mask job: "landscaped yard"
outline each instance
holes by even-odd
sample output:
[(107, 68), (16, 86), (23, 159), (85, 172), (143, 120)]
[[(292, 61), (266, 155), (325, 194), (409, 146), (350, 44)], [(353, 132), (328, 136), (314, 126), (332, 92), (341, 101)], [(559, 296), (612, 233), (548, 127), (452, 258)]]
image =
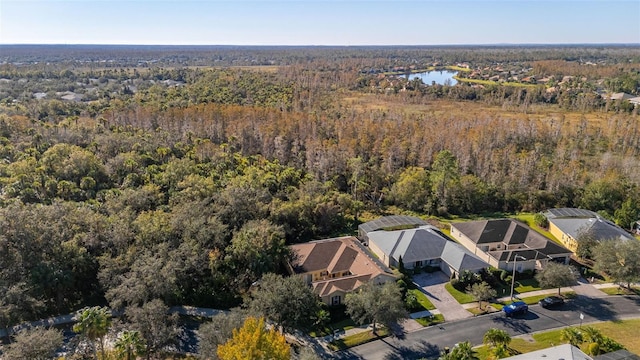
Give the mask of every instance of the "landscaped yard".
[(332, 334), (334, 330), (340, 330), (345, 331), (354, 328), (356, 325), (354, 321), (350, 318), (346, 318), (338, 322), (333, 323), (321, 330), (312, 331), (308, 334), (313, 337), (323, 337)]
[(425, 327), (435, 325), (441, 323), (445, 321), (444, 316), (441, 314), (436, 314), (429, 317), (427, 317), (415, 319), (418, 323)]
[[(612, 322), (605, 322), (592, 324), (588, 325), (601, 331), (605, 335), (622, 344), (628, 350), (633, 353), (640, 353), (640, 342), (636, 341), (640, 338), (640, 319), (635, 319)], [(560, 340), (560, 335), (561, 329), (534, 334), (532, 336), (534, 341), (530, 341), (520, 337), (512, 339), (510, 347), (520, 353), (525, 353), (563, 344)], [(488, 350), (486, 346), (482, 346), (477, 348), (480, 360), (488, 359)]]
[(616, 287), (601, 288), (600, 290), (604, 292), (609, 295), (640, 295), (640, 287), (633, 286), (629, 289), (625, 287), (615, 286)]
[(360, 345), (365, 343), (383, 338), (389, 335), (388, 329), (384, 328), (377, 328), (377, 334), (373, 334), (371, 330), (344, 337), (333, 341), (328, 344), (329, 348), (335, 351), (339, 350), (343, 350), (355, 346)]
[[(554, 295), (555, 296), (557, 295), (557, 291), (552, 294), (546, 294), (527, 297), (519, 297), (518, 299), (525, 302), (526, 304), (531, 305), (537, 304), (540, 300), (548, 296)], [(504, 302), (499, 302), (490, 304), (496, 309), (501, 310), (504, 305), (511, 303), (511, 301)], [(568, 292), (562, 292), (560, 295), (566, 299), (569, 299), (575, 297), (575, 292), (572, 291)]]
[(409, 289), (408, 292), (414, 294), (419, 303), (420, 303), (425, 310), (433, 310), (437, 308), (430, 302), (430, 301), (422, 291), (418, 289)]
[[(524, 279), (520, 280), (516, 280), (514, 290), (514, 295), (521, 294), (542, 289), (538, 283), (535, 279)], [(445, 284), (445, 288), (460, 304), (464, 304), (471, 303), (476, 301), (472, 295), (465, 292), (462, 292), (454, 288), (450, 283)], [(510, 295), (510, 285), (505, 285), (497, 290), (497, 297), (504, 297)], [(546, 297), (546, 295), (542, 297)]]
[(445, 289), (459, 302), (457, 303), (464, 304), (471, 303), (476, 301), (474, 297), (471, 295), (460, 291), (456, 289), (452, 286), (450, 282), (445, 285)]

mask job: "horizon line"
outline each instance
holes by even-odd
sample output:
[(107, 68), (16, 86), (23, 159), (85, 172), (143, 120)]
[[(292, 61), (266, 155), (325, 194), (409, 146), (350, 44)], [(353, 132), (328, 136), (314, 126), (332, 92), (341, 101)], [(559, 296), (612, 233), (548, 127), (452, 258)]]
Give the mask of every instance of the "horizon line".
[(134, 44), (120, 43), (0, 43), (0, 46), (166, 46), (185, 47), (190, 46), (205, 47), (209, 46), (226, 47), (424, 47), (447, 46), (574, 46), (581, 45), (598, 46), (609, 45), (640, 46), (640, 42), (610, 42), (590, 43), (586, 42), (564, 43), (540, 43), (536, 42), (528, 43), (504, 43), (477, 43), (429, 44), (150, 44), (138, 43)]

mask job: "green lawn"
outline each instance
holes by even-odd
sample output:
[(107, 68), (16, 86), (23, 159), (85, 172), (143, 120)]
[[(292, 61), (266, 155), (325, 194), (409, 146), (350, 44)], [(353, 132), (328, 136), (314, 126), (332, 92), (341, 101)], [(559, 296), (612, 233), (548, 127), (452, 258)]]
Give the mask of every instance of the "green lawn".
[(418, 289), (409, 289), (408, 292), (414, 294), (419, 302), (425, 310), (432, 310), (436, 309), (436, 308), (426, 296), (423, 292)]
[(372, 331), (367, 331), (348, 336), (331, 342), (328, 345), (331, 350), (335, 351), (342, 350), (376, 340), (383, 338), (389, 335), (388, 329), (384, 328), (377, 328), (377, 334), (374, 335)]
[(435, 325), (444, 322), (445, 320), (442, 314), (436, 314), (434, 315), (429, 317), (425, 317), (416, 319), (415, 320), (424, 327)]
[(631, 290), (624, 287), (614, 286), (616, 287), (603, 288), (599, 289), (609, 295), (640, 295), (640, 287), (636, 287), (632, 286)]
[[(518, 298), (522, 301), (529, 305), (533, 305), (538, 303), (542, 299), (548, 296), (553, 295), (557, 295), (557, 292), (551, 294), (539, 295), (527, 297)], [(500, 311), (504, 305), (511, 303), (511, 301), (506, 301), (508, 302), (502, 302), (494, 303), (491, 305)], [(560, 295), (566, 299), (575, 297), (575, 292), (571, 291), (569, 292), (562, 292)]]
[(527, 224), (531, 228), (557, 243), (562, 245), (562, 243), (546, 229), (539, 227), (534, 223), (533, 219), (535, 214), (529, 213), (518, 213), (513, 217)]
[(445, 285), (445, 289), (461, 304), (471, 303), (476, 301), (474, 297), (472, 295), (462, 292), (459, 291), (452, 286), (450, 282)]
[(354, 328), (356, 325), (352, 319), (348, 318), (331, 324), (323, 329), (319, 330), (312, 331), (308, 334), (313, 337), (323, 337), (332, 334), (334, 329), (340, 329), (344, 331)]
[[(640, 319), (627, 320), (611, 322), (603, 322), (588, 325), (600, 330), (605, 335), (622, 344), (629, 351), (633, 353), (640, 353), (640, 342), (636, 341), (640, 338)], [(538, 333), (532, 335), (534, 341), (529, 341), (522, 338), (513, 338), (509, 347), (520, 353), (525, 353), (563, 344), (560, 338), (561, 329)], [(486, 346), (481, 346), (476, 349), (481, 360), (487, 359), (489, 351)]]

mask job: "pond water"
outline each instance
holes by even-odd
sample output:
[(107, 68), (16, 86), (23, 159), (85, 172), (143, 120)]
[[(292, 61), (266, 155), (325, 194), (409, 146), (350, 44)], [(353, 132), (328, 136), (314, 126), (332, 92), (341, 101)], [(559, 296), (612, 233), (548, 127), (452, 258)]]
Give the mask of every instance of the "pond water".
[(407, 76), (410, 81), (416, 78), (421, 79), (423, 83), (427, 85), (431, 85), (435, 82), (436, 84), (443, 85), (454, 85), (458, 82), (452, 77), (459, 73), (456, 71), (442, 70), (444, 71), (431, 71), (419, 73), (414, 73)]

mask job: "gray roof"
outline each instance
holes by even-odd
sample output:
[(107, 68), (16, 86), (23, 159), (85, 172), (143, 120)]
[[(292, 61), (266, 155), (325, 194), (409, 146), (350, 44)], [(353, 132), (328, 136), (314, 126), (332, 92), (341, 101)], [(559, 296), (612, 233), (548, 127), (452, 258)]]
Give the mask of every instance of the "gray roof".
[(364, 234), (383, 229), (395, 226), (412, 225), (420, 226), (421, 225), (427, 225), (427, 222), (419, 218), (410, 216), (398, 215), (393, 215), (384, 217), (371, 221), (361, 224), (358, 227), (359, 231), (363, 232)]
[(465, 270), (475, 271), (487, 267), (488, 264), (475, 255), (469, 252), (464, 246), (452, 241), (447, 241), (443, 250), (441, 257), (441, 259), (458, 272)]
[(611, 222), (596, 215), (596, 217), (584, 218), (550, 218), (548, 222), (552, 223), (564, 233), (577, 240), (582, 233), (589, 233), (597, 240), (609, 240), (614, 239), (627, 240), (631, 240), (634, 238), (624, 230)]
[(557, 208), (553, 209), (548, 209), (544, 214), (549, 220), (553, 218), (593, 218), (598, 217), (597, 213), (589, 210), (574, 208)]
[(594, 360), (578, 348), (569, 344), (565, 344), (556, 346), (523, 354), (502, 359), (505, 360), (538, 360), (542, 359), (549, 360)]
[(487, 267), (487, 264), (478, 257), (470, 252), (461, 245), (443, 236), (440, 230), (430, 225), (425, 225), (415, 229), (388, 231), (381, 230), (368, 233), (369, 242), (374, 244), (380, 248), (386, 255), (398, 261), (401, 255), (403, 262), (407, 263), (432, 259), (441, 259), (457, 271), (466, 270), (464, 269), (474, 270)]
[(637, 355), (630, 352), (626, 350), (620, 350), (612, 352), (596, 356), (593, 360), (640, 360), (640, 356)]
[(450, 225), (461, 232), (473, 242), (477, 244), (500, 243), (507, 245), (524, 245), (525, 248), (514, 250), (493, 250), (488, 253), (500, 261), (505, 261), (514, 257), (513, 252), (530, 260), (535, 259), (544, 259), (548, 255), (556, 255), (571, 254), (570, 250), (554, 242), (520, 222), (513, 219), (496, 219), (492, 220), (485, 220), (456, 223)]

